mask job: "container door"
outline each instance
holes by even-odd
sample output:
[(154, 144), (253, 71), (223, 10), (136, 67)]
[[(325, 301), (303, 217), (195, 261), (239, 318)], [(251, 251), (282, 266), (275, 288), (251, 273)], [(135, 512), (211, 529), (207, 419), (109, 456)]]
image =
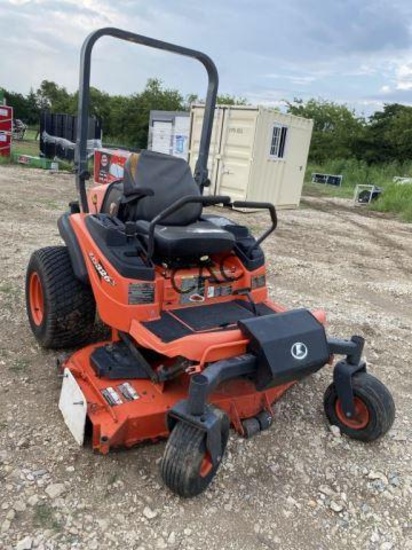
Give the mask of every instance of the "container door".
[(219, 150), (220, 152), (217, 158), (218, 163), (216, 169), (217, 173), (216, 184), (214, 190), (215, 194), (226, 195), (231, 196), (233, 200), (245, 200), (247, 196), (247, 190), (251, 168), (253, 147), (256, 122), (258, 111), (254, 109), (232, 109), (229, 107), (225, 109), (221, 139)]
[(188, 144), (190, 128), (190, 118), (187, 116), (176, 116), (174, 123), (173, 148), (172, 152), (173, 156), (187, 160), (188, 158)]
[(152, 136), (151, 149), (154, 151), (165, 154), (171, 154), (172, 142), (172, 133), (173, 127), (172, 122), (166, 121), (154, 121), (152, 129)]
[[(215, 111), (208, 161), (208, 172), (211, 183), (210, 187), (204, 189), (204, 195), (214, 194), (218, 175), (218, 167), (219, 148), (221, 139), (224, 113), (224, 109), (217, 107)], [(202, 126), (204, 114), (204, 106), (193, 106), (191, 109), (191, 123), (190, 142), (189, 161), (193, 173), (195, 168), (198, 156)]]
[(283, 176), (279, 191), (277, 204), (285, 206), (295, 206), (299, 205), (306, 167), (310, 142), (311, 136), (311, 126), (296, 126), (289, 129), (289, 134), (285, 152), (285, 163)]

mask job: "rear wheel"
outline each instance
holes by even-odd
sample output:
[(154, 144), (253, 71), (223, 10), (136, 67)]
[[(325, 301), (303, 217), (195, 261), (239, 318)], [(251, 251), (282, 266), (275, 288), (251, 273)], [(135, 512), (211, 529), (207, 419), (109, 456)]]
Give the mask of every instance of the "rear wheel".
[(48, 348), (55, 348), (76, 346), (85, 342), (93, 331), (96, 309), (94, 297), (91, 288), (80, 282), (75, 276), (67, 248), (63, 246), (55, 246), (41, 249), (34, 252), (30, 259), (26, 275), (26, 308), (31, 328), (35, 337), (42, 346)]
[(355, 415), (349, 418), (345, 415), (337, 393), (335, 384), (331, 384), (327, 389), (324, 396), (324, 403), (325, 413), (330, 423), (339, 427), (342, 432), (354, 439), (365, 441), (373, 441), (384, 435), (389, 430), (393, 423), (395, 415), (395, 405), (392, 397), (389, 391), (384, 384), (370, 374), (364, 373), (359, 373), (352, 378), (355, 410)]
[(184, 422), (178, 422), (173, 429), (169, 438), (161, 464), (161, 475), (165, 484), (175, 493), (183, 497), (193, 497), (203, 492), (210, 484), (217, 472), (227, 444), (229, 433), (229, 422), (227, 417), (220, 409), (215, 409), (215, 413), (221, 415), (222, 421), (221, 425), (222, 429), (221, 433), (222, 455), (216, 465), (213, 465), (210, 455), (206, 447), (206, 433)]

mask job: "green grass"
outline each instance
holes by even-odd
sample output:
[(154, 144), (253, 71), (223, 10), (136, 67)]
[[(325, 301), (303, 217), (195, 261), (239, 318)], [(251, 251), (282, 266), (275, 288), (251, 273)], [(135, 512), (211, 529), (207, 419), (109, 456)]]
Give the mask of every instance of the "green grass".
[(12, 140), (12, 153), (23, 154), (34, 156), (39, 156), (40, 150), (40, 140), (36, 139), (38, 132), (36, 128), (28, 128), (25, 133), (23, 140)]
[(352, 198), (354, 194), (354, 188), (350, 186), (343, 186), (339, 187), (317, 183), (305, 182), (303, 189), (303, 195), (310, 196), (326, 196), (346, 198)]
[(15, 289), (14, 285), (13, 285), (9, 282), (5, 282), (1, 284), (0, 285), (0, 292), (2, 293), (9, 294), (14, 293)]
[(39, 141), (30, 141), (22, 140), (20, 141), (13, 141), (11, 151), (12, 149), (12, 153), (18, 153), (16, 154), (35, 156), (39, 156)]
[(348, 187), (353, 189), (358, 184), (373, 184), (379, 186), (384, 186), (392, 182), (394, 176), (412, 176), (412, 161), (404, 163), (386, 163), (378, 165), (369, 165), (365, 162), (354, 159), (335, 159), (327, 162), (322, 165), (313, 163), (309, 163), (306, 171), (305, 181), (311, 181), (311, 174), (315, 172), (340, 175), (343, 175), (342, 187)]
[(33, 519), (34, 526), (38, 528), (49, 529), (56, 531), (61, 531), (62, 527), (61, 523), (56, 519), (55, 514), (55, 510), (51, 506), (46, 503), (40, 503), (35, 506), (34, 510)]
[[(395, 176), (412, 177), (412, 161), (401, 163), (394, 162), (377, 165), (368, 165), (364, 162), (354, 159), (335, 159), (322, 164), (309, 163), (306, 172), (303, 193), (307, 195), (330, 196), (353, 198), (355, 186), (361, 184), (371, 184), (384, 188), (381, 196), (369, 206), (370, 209), (382, 212), (394, 213), (405, 221), (412, 222), (412, 184), (398, 185), (392, 182)], [(316, 172), (328, 174), (343, 175), (342, 186), (338, 187), (320, 184), (311, 183), (311, 174)]]
[(10, 157), (0, 156), (0, 165), (4, 165), (12, 163), (11, 162), (11, 161)]
[(412, 184), (405, 184), (403, 185), (392, 183), (386, 185), (384, 191), (380, 197), (369, 206), (374, 211), (396, 213), (403, 221), (412, 222)]
[(26, 131), (24, 137), (25, 140), (34, 141), (36, 138), (39, 132), (38, 128), (34, 127), (29, 127)]
[[(38, 157), (40, 154), (40, 140), (36, 139), (38, 132), (37, 127), (31, 127), (25, 131), (24, 140), (13, 140), (11, 150), (11, 152), (20, 155), (26, 155)], [(58, 160), (59, 164), (59, 169), (65, 171), (71, 171), (73, 167), (72, 163), (66, 161)], [(9, 164), (12, 162), (10, 158), (6, 157), (0, 157), (0, 164)]]
[(30, 362), (26, 359), (18, 359), (14, 361), (14, 362), (9, 368), (10, 371), (15, 372), (25, 372), (29, 366)]

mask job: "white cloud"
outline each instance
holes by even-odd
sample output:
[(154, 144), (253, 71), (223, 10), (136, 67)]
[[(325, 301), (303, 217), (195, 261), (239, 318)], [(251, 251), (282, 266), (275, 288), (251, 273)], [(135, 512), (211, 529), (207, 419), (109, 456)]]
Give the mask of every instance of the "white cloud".
[[(220, 73), (221, 91), (247, 97), (252, 102), (279, 105), (283, 99), (318, 97), (338, 101), (343, 97), (347, 103), (358, 104), (392, 100), (392, 93), (412, 91), (412, 53), (408, 26), (412, 13), (409, 0), (347, 0), (343, 2), (326, 2), (322, 0), (291, 0), (281, 3), (262, 0), (254, 7), (247, 0), (209, 0), (207, 5), (199, 0), (172, 0), (54, 0), (0, 0), (0, 50), (8, 54), (0, 57), (0, 85), (8, 89), (27, 93), (31, 85), (37, 89), (42, 79), (53, 80), (73, 91), (77, 88), (79, 55), (82, 42), (89, 32), (103, 26), (115, 26), (205, 51), (215, 60)], [(179, 88), (184, 93), (194, 92), (204, 96), (205, 80), (203, 69), (194, 62), (104, 38), (96, 46), (93, 56), (92, 83), (108, 92), (129, 94), (141, 89), (148, 77), (162, 77), (168, 86)]]
[(396, 84), (396, 89), (401, 90), (412, 90), (412, 61), (408, 61), (408, 62), (400, 64), (396, 72), (397, 81)]

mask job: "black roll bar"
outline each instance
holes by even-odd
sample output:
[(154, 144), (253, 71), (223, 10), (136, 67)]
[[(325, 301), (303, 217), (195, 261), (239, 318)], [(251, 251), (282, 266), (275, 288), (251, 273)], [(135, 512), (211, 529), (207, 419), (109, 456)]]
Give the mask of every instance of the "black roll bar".
[(111, 36), (115, 38), (188, 57), (194, 58), (202, 63), (208, 73), (208, 85), (198, 158), (195, 169), (194, 177), (202, 192), (208, 176), (207, 163), (211, 137), (218, 85), (218, 75), (216, 67), (212, 60), (204, 53), (116, 28), (108, 27), (93, 32), (87, 37), (82, 46), (80, 57), (80, 71), (76, 155), (76, 186), (79, 192), (82, 211), (87, 213), (88, 209), (86, 189), (86, 182), (89, 178), (87, 151), (88, 125), (90, 86), (91, 55), (93, 47), (97, 40), (104, 36)]

